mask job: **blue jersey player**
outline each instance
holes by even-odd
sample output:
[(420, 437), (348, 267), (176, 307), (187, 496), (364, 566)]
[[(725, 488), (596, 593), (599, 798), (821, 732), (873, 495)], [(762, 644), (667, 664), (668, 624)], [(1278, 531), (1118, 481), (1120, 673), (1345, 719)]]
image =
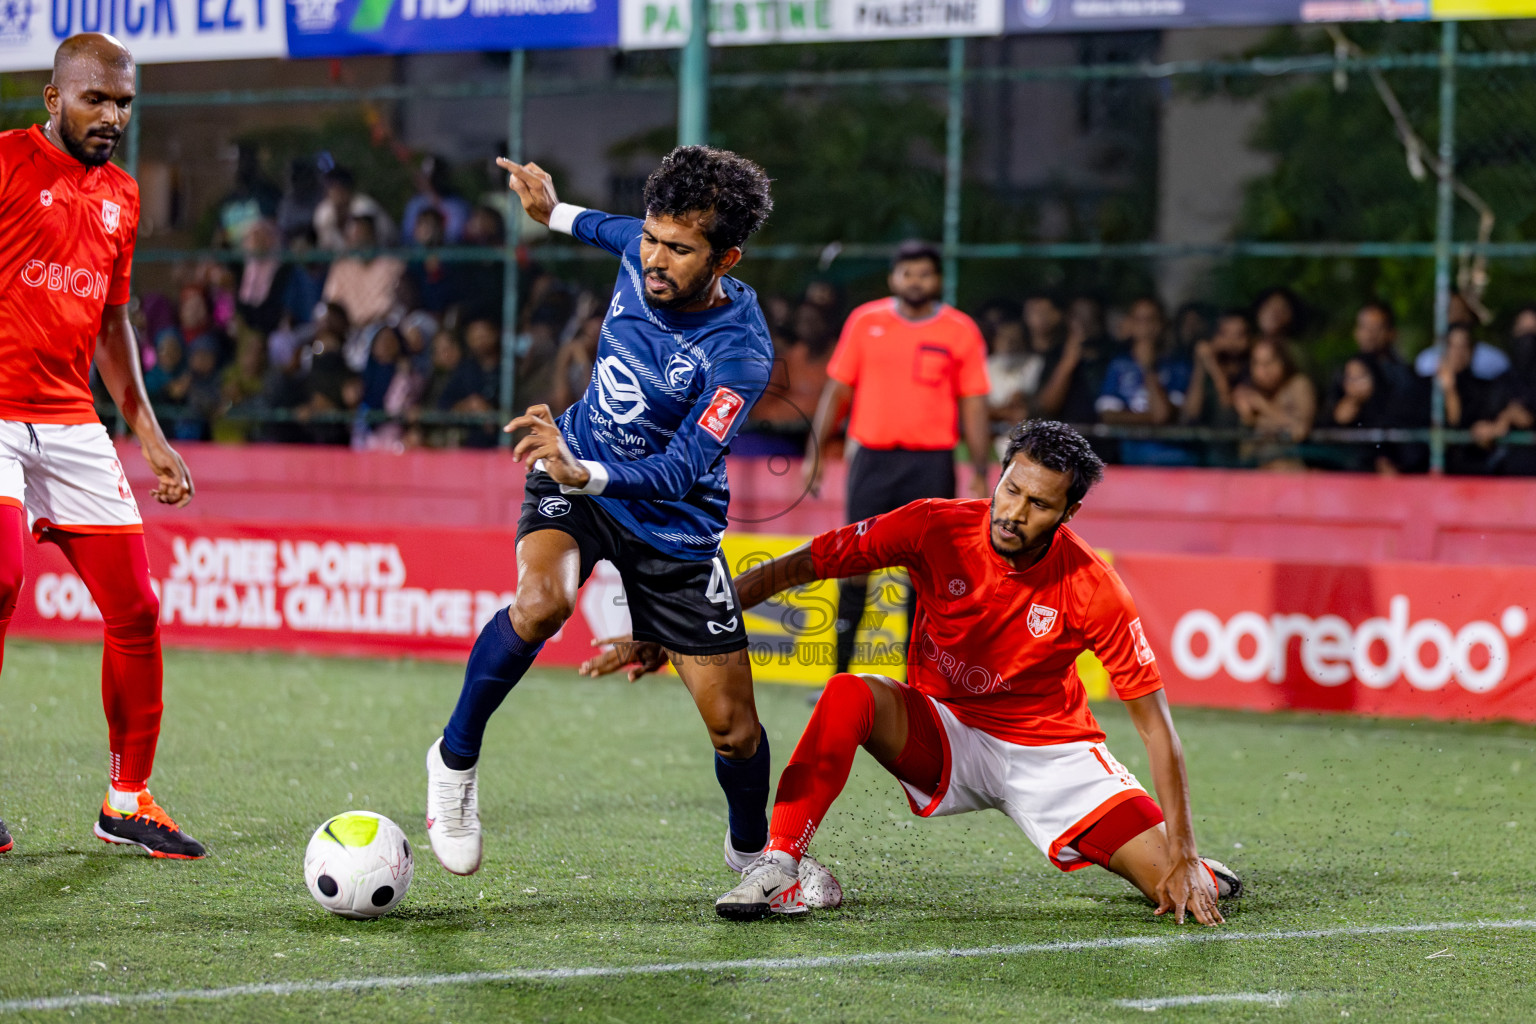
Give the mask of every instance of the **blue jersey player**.
[(742, 258), (742, 246), (772, 209), (768, 179), (760, 167), (733, 153), (697, 146), (676, 148), (646, 182), (644, 221), (559, 204), (550, 175), (535, 165), (499, 160), (526, 212), (539, 222), (611, 253), (621, 262), (587, 391), (557, 422), (546, 405), (533, 406), (506, 428), (527, 431), (513, 455), (531, 464), (518, 531), (516, 598), (484, 627), (471, 652), (460, 697), (442, 737), (429, 748), (427, 828), (433, 852), (449, 872), (473, 874), (483, 859), (475, 771), (487, 720), (575, 609), (578, 589), (600, 559), (612, 561), (622, 577), (636, 640), (665, 648), (695, 701), (716, 751), (716, 773), (729, 805), (726, 863), (739, 872), (766, 846), (770, 744), (756, 716), (744, 623), (732, 578), (719, 549), (729, 497), (724, 457), (729, 443), (768, 383), (774, 355), (769, 333), (753, 290), (727, 275)]

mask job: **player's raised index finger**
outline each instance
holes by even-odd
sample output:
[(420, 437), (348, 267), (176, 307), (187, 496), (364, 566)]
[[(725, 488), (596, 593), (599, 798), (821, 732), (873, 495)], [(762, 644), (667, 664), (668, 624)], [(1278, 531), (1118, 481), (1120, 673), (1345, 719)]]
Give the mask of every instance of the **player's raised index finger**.
[(520, 193), (530, 189), (537, 179), (530, 175), (520, 166), (514, 163), (509, 162), (503, 166), (509, 171), (509, 187)]

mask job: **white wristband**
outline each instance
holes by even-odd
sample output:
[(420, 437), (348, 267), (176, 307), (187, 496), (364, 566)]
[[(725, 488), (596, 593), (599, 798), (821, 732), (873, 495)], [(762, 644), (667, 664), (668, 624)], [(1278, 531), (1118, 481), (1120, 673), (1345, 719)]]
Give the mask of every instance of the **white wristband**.
[(564, 203), (558, 203), (550, 215), (548, 226), (550, 230), (566, 234), (572, 234), (575, 220), (581, 213), (586, 212), (586, 208)]
[(562, 484), (560, 489), (563, 494), (575, 494), (595, 496), (602, 494), (610, 479), (609, 473), (602, 463), (590, 460), (579, 460), (581, 465), (589, 471), (589, 481), (581, 487), (573, 487)]

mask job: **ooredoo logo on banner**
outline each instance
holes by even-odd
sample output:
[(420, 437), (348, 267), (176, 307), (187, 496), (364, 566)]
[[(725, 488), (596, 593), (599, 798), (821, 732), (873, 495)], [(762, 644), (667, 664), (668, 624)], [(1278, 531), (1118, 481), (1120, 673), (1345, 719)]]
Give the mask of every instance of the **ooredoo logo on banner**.
[(1536, 598), (1536, 568), (1474, 567), (1431, 564), (1307, 565), (1240, 559), (1123, 555), (1115, 563), (1136, 600), (1155, 649), (1172, 699), (1189, 703), (1258, 708), (1310, 708), (1454, 718), (1536, 720), (1536, 636), (1529, 621)]
[(106, 32), (120, 39), (140, 63), (279, 57), (287, 55), (287, 37), (282, 0), (24, 0), (0, 5), (0, 71), (45, 69), (51, 67), (54, 51), (63, 39), (81, 32)]

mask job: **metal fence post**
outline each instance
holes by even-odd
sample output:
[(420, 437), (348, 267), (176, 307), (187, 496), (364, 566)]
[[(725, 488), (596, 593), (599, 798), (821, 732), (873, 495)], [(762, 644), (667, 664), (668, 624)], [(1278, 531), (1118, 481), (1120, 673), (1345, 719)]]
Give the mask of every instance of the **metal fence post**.
[[(1455, 60), (1458, 42), (1458, 22), (1449, 20), (1443, 24), (1440, 54), (1439, 138), (1438, 149), (1440, 168), (1437, 191), (1435, 262), (1434, 338), (1443, 351), (1447, 335), (1451, 289), (1451, 262), (1454, 227), (1455, 121), (1457, 89)], [(1437, 374), (1433, 382), (1431, 416), (1430, 465), (1432, 473), (1443, 473), (1445, 468), (1445, 396)]]
[[(503, 424), (512, 419), (516, 377), (516, 353), (519, 277), (517, 254), (522, 214), (521, 204), (513, 195), (509, 202), (505, 230), (503, 315), (499, 396), (500, 416)], [(509, 160), (523, 162), (523, 144), (526, 53), (522, 49), (510, 52), (508, 92), (508, 129), (507, 152)], [(499, 435), (501, 447), (510, 447), (514, 437), (510, 434), (503, 433)]]
[(956, 300), (958, 289), (958, 247), (960, 240), (961, 180), (963, 165), (963, 148), (965, 69), (965, 38), (956, 37), (949, 40), (948, 65), (945, 166), (942, 239), (944, 283), (944, 301), (952, 305)]
[(692, 0), (689, 37), (682, 51), (679, 70), (678, 145), (703, 145), (707, 143), (708, 129), (709, 57), (708, 33), (709, 29), (709, 0)]
[[(123, 160), (124, 168), (130, 176), (137, 179), (140, 150), (140, 122), (141, 116), (138, 110), (134, 110), (125, 131)], [(142, 90), (141, 71), (136, 63), (135, 68), (135, 96)]]

